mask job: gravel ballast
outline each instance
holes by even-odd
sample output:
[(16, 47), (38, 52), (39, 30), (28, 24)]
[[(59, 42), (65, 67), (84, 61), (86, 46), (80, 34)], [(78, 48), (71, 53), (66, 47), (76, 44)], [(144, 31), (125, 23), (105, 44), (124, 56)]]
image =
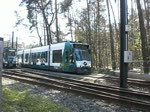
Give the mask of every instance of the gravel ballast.
[(55, 90), (50, 88), (40, 87), (42, 86), (33, 85), (17, 81), (6, 78), (2, 78), (2, 84), (6, 86), (7, 88), (14, 89), (21, 92), (24, 91), (28, 91), (31, 95), (38, 96), (40, 95), (41, 96), (48, 99), (53, 102), (64, 106), (68, 108), (69, 108), (70, 112), (131, 112), (129, 111), (135, 112), (140, 111), (141, 112), (145, 112), (141, 109), (139, 110), (139, 109), (131, 107), (129, 107), (125, 105), (117, 104), (110, 102), (105, 101), (100, 99), (94, 99), (79, 95), (71, 93), (70, 93), (63, 91)]

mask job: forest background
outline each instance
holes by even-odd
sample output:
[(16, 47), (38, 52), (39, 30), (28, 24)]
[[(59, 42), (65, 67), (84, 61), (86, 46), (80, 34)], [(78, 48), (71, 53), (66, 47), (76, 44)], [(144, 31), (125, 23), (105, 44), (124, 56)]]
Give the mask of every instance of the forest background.
[[(21, 0), (19, 6), (22, 7), (26, 7), (27, 15), (26, 17), (21, 16), (20, 12), (16, 10), (15, 13), (17, 20), (15, 27), (17, 27), (21, 25), (27, 27), (30, 31), (30, 33), (36, 32), (37, 36), (38, 44), (33, 44), (26, 46), (28, 48), (40, 46), (47, 45), (58, 42), (68, 40), (69, 36), (71, 41), (80, 41), (85, 43), (89, 43), (91, 46), (92, 62), (92, 66), (94, 69), (105, 68), (110, 68), (113, 70), (119, 69), (120, 59), (120, 4), (120, 0), (70, 0)], [(129, 64), (129, 70), (137, 69), (135, 70), (141, 69), (145, 73), (150, 73), (150, 0), (128, 0), (128, 23), (131, 27), (131, 30), (128, 34), (128, 44), (129, 50), (133, 52), (133, 63)], [(18, 47), (21, 48), (26, 47), (22, 44), (18, 45)], [(65, 18), (66, 22), (62, 21), (59, 16)], [(6, 41), (5, 42), (5, 46), (11, 45)], [(61, 25), (62, 23), (67, 29), (66, 31)], [(78, 7), (78, 4), (83, 4), (83, 7)], [(27, 19), (30, 24), (26, 24)]]

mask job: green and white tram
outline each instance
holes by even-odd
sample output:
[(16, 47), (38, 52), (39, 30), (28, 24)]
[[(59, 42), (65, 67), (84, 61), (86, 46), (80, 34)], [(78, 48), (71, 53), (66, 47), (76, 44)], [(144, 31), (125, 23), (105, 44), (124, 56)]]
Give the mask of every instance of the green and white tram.
[(24, 67), (36, 68), (49, 70), (67, 72), (78, 73), (83, 74), (87, 74), (91, 73), (91, 57), (89, 45), (84, 43), (72, 42), (66, 41), (68, 42), (63, 42), (40, 47), (29, 49), (18, 51), (17, 54), (18, 60), (17, 58), (18, 63)]

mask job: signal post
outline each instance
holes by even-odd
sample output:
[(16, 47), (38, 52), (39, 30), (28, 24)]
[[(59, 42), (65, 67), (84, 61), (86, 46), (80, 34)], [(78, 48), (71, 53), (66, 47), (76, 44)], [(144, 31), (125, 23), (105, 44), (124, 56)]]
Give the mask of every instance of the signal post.
[(2, 112), (2, 75), (3, 61), (3, 38), (0, 37), (0, 112)]
[(3, 38), (0, 37), (0, 112), (2, 112), (2, 69), (3, 67), (2, 68), (3, 64), (2, 66), (3, 62)]
[(128, 63), (131, 63), (132, 61), (132, 52), (130, 51), (128, 51), (128, 33), (131, 29), (131, 28), (128, 24), (128, 9), (127, 0), (120, 0), (120, 15), (121, 19), (120, 24), (121, 22), (120, 31), (120, 87), (123, 88), (127, 88), (127, 84), (128, 72)]

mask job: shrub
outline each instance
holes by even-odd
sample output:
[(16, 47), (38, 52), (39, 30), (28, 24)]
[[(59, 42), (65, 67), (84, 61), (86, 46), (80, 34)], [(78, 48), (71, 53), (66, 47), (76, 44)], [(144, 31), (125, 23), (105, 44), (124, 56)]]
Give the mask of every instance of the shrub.
[(40, 96), (32, 96), (28, 94), (30, 93), (24, 92), (20, 92), (13, 90), (11, 90), (3, 86), (3, 90), (1, 91), (3, 91), (2, 95), (3, 95), (2, 99), (3, 103), (2, 101), (3, 112), (69, 112), (69, 110), (67, 108), (60, 105), (54, 104), (47, 99), (45, 99)]

